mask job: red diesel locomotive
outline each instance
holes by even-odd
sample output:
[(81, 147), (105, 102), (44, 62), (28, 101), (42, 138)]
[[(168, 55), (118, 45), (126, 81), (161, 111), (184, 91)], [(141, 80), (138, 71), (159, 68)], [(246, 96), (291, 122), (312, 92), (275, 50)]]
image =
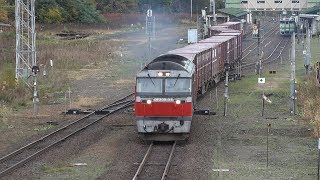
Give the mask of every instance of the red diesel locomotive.
[(205, 93), (209, 88), (215, 86), (224, 75), (225, 65), (228, 62), (234, 69), (238, 65), (241, 58), (242, 45), (242, 33), (239, 31), (232, 34), (225, 34), (220, 36), (218, 32), (213, 36), (198, 43), (185, 46), (185, 47), (173, 50), (156, 58), (144, 67), (136, 76), (135, 103), (135, 113), (138, 132), (144, 140), (167, 141), (180, 140), (184, 140), (189, 136), (193, 114), (196, 104), (198, 95)]

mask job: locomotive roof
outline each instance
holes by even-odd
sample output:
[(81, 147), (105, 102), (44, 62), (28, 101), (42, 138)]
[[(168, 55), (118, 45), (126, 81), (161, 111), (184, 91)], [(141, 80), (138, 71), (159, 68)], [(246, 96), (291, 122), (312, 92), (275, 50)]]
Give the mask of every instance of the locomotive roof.
[(172, 54), (168, 53), (160, 56), (151, 61), (147, 66), (145, 66), (144, 70), (182, 70), (189, 72), (190, 74), (193, 70), (194, 65), (190, 59), (189, 61), (189, 58), (176, 54)]
[(199, 43), (221, 43), (229, 40), (235, 38), (235, 36), (212, 36), (212, 37), (199, 41)]

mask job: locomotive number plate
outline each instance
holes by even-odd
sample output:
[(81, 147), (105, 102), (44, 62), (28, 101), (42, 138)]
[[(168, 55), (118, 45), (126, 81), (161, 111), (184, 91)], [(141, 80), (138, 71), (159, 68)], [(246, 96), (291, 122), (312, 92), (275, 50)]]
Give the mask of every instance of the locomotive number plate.
[(167, 102), (170, 101), (168, 102), (173, 101), (175, 100), (172, 98), (154, 98), (153, 101), (158, 102)]

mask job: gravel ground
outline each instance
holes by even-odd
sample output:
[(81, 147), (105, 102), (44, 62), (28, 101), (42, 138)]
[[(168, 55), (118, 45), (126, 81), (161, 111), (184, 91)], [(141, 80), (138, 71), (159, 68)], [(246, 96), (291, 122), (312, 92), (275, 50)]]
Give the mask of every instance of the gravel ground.
[[(210, 116), (194, 116), (190, 137), (187, 142), (178, 145), (169, 174), (168, 179), (202, 179), (316, 179), (316, 142), (311, 137), (311, 131), (302, 123), (283, 110), (287, 105), (287, 99), (275, 101), (276, 106), (267, 105), (265, 117), (261, 117), (260, 100), (255, 101), (246, 108), (240, 103), (234, 102), (237, 95), (231, 88), (240, 82), (231, 82), (230, 102), (228, 116), (223, 116), (223, 84), (218, 85), (219, 103), (217, 108), (214, 95), (215, 91), (208, 92), (205, 98), (201, 99), (198, 107), (214, 109), (218, 115)], [(133, 111), (123, 111), (112, 116), (89, 128), (75, 137), (51, 151), (44, 154), (12, 175), (7, 179), (131, 179), (134, 175), (143, 156), (148, 147), (146, 143), (140, 140), (136, 133)], [(95, 99), (103, 99), (110, 102), (133, 91), (134, 74), (129, 78), (118, 80), (114, 83), (103, 80), (109, 67), (103, 66), (100, 70), (80, 81), (75, 81), (72, 89), (74, 98), (88, 97)], [(124, 55), (123, 64), (134, 59), (138, 59), (135, 69), (139, 70), (139, 64), (146, 61), (145, 47), (147, 42), (143, 33), (136, 33), (132, 35), (122, 36), (124, 44), (121, 49)], [(159, 33), (159, 41), (153, 41), (153, 47), (158, 50), (152, 54), (157, 55), (177, 46), (176, 42), (181, 33), (173, 28), (163, 28)], [(47, 117), (40, 116), (31, 123), (30, 128), (37, 122), (41, 124), (50, 120), (62, 123), (70, 121), (69, 117), (59, 116), (51, 111), (44, 113)], [(1, 149), (1, 155), (23, 143), (19, 141), (13, 145), (7, 142), (5, 147)], [(247, 92), (241, 92), (246, 95), (240, 98), (245, 100), (258, 95)], [(265, 68), (275, 69), (281, 68), (279, 63)], [(268, 168), (267, 165), (267, 153), (266, 148), (267, 136), (268, 134)], [(267, 124), (272, 124), (269, 134)], [(57, 106), (54, 112), (60, 112), (58, 108), (64, 108)], [(224, 169), (226, 172), (218, 172), (217, 169)], [(16, 117), (17, 123), (22, 120)], [(270, 116), (275, 119), (265, 119)], [(86, 163), (79, 165), (74, 163)]]

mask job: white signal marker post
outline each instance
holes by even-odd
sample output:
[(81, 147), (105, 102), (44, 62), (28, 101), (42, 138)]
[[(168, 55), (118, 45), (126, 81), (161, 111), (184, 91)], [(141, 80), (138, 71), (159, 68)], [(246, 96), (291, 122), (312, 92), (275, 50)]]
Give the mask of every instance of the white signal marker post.
[(224, 101), (224, 116), (227, 116), (228, 102), (229, 95), (228, 90), (229, 80), (228, 82), (229, 76), (229, 71), (231, 67), (230, 66), (227, 62), (225, 65), (225, 75), (226, 73), (225, 82), (225, 86)]
[(290, 113), (293, 115), (295, 115), (295, 84), (295, 32), (293, 32), (292, 37), (292, 42), (291, 59), (291, 69), (290, 82), (291, 80), (290, 87)]
[(317, 177), (318, 180), (320, 179), (320, 173), (319, 175), (320, 167), (320, 138), (318, 138), (318, 164)]
[[(261, 116), (265, 115), (264, 114), (265, 100), (264, 96), (265, 97), (267, 96), (264, 95), (264, 91), (263, 89), (262, 98), (262, 107)], [(265, 78), (258, 78), (258, 83), (262, 85), (265, 84)]]
[(155, 16), (153, 16), (152, 10), (151, 8), (147, 10), (146, 21), (146, 33), (148, 36), (148, 47), (149, 59), (151, 60), (152, 53), (151, 52), (152, 45), (151, 44), (151, 38), (154, 37), (155, 37)]

